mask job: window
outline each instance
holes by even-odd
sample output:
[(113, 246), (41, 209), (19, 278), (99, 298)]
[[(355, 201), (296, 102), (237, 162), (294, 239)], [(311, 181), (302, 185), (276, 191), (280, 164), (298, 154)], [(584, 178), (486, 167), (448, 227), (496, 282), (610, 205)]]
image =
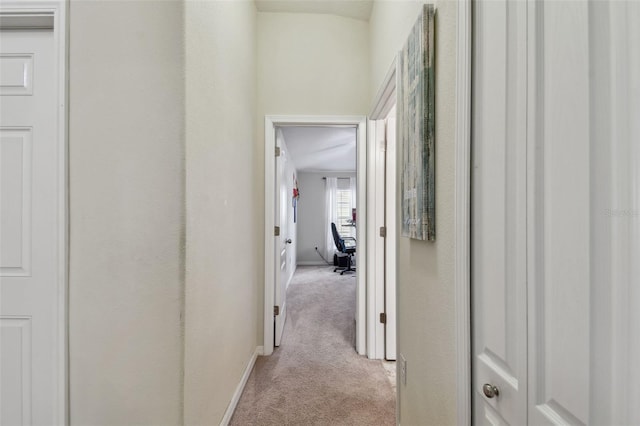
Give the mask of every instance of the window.
[(355, 238), (356, 229), (352, 221), (352, 209), (356, 206), (352, 203), (355, 198), (351, 188), (349, 179), (338, 179), (338, 188), (336, 192), (336, 214), (338, 231), (342, 237), (347, 237), (346, 236)]

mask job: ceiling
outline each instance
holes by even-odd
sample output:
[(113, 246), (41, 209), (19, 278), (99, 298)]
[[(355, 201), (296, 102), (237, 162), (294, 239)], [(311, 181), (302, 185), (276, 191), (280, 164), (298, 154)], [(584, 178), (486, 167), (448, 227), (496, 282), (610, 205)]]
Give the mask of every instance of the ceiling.
[(373, 0), (254, 0), (258, 11), (263, 12), (313, 13), (336, 15), (365, 21), (369, 21), (373, 4)]
[(285, 142), (294, 165), (298, 172), (354, 172), (356, 168), (356, 127), (335, 127), (293, 126), (281, 128)]

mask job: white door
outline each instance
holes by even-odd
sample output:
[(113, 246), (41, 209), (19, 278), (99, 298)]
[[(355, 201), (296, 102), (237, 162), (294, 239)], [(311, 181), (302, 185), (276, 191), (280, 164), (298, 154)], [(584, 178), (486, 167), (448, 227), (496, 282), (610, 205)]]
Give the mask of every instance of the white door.
[(44, 425), (57, 424), (63, 415), (60, 411), (60, 401), (64, 400), (62, 379), (60, 375), (63, 314), (60, 309), (61, 246), (64, 237), (60, 234), (63, 206), (59, 204), (62, 178), (59, 168), (61, 151), (58, 125), (58, 94), (56, 44), (53, 29), (31, 30), (0, 30), (0, 379), (0, 425)]
[(281, 341), (286, 319), (286, 292), (288, 247), (291, 242), (288, 231), (288, 202), (290, 202), (290, 197), (287, 190), (287, 175), (285, 177), (287, 157), (288, 153), (283, 149), (281, 129), (276, 129), (276, 149), (279, 150), (279, 154), (276, 158), (275, 201), (275, 215), (276, 225), (279, 229), (279, 236), (275, 236), (275, 300), (275, 306), (274, 310), (275, 322), (274, 345), (279, 347)]
[[(473, 397), (475, 424), (526, 424), (527, 384), (527, 300), (526, 179), (527, 175), (526, 148), (526, 3), (503, 0), (488, 0), (475, 2), (473, 95), (472, 230), (473, 363)], [(492, 396), (494, 386), (500, 395)]]
[(638, 47), (640, 43), (637, 21), (640, 11), (633, 2), (541, 1), (517, 2), (489, 0), (474, 2), (474, 27), (472, 205), (473, 388), (474, 421), (478, 424), (637, 424), (640, 371), (637, 366), (638, 333), (633, 318), (640, 308), (640, 293), (631, 255), (638, 246), (637, 219), (637, 167), (633, 172), (627, 167), (638, 162), (637, 135), (637, 104), (638, 72)]
[(385, 333), (385, 360), (396, 360), (396, 249), (395, 244), (396, 236), (396, 128), (395, 105), (386, 117), (386, 136), (385, 181), (385, 226), (386, 230), (385, 247), (385, 310), (386, 314)]

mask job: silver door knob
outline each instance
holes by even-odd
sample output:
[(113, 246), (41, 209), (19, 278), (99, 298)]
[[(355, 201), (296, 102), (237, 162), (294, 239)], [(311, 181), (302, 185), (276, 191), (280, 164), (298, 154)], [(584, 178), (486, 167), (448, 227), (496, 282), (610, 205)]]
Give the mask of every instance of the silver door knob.
[(487, 383), (483, 385), (483, 391), (484, 395), (488, 398), (492, 398), (500, 396), (499, 395), (499, 389), (495, 386)]
[(292, 240), (291, 239), (287, 239), (286, 242), (287, 244), (291, 244), (292, 242)]

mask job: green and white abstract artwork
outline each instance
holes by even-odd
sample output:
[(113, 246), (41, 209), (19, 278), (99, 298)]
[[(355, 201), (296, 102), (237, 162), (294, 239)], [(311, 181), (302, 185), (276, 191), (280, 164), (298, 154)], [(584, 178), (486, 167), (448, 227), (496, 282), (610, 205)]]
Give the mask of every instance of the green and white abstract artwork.
[(435, 219), (435, 66), (434, 21), (435, 10), (433, 5), (426, 4), (412, 29), (408, 40), (399, 54), (398, 63), (398, 92), (397, 96), (398, 140), (401, 148), (402, 236), (422, 240), (435, 241), (436, 234)]

